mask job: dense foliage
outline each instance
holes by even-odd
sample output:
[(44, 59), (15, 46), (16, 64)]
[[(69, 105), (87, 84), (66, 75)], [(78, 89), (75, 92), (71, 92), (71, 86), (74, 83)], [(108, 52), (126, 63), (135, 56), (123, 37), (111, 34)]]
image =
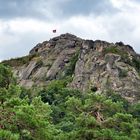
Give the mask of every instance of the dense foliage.
[(131, 105), (127, 101), (117, 94), (113, 93), (112, 90), (108, 91), (106, 95), (97, 95), (92, 91), (88, 93), (82, 93), (77, 90), (67, 88), (67, 80), (55, 80), (51, 82), (48, 86), (39, 88), (25, 89), (17, 85), (12, 75), (10, 68), (0, 64), (0, 99), (1, 103), (0, 112), (0, 128), (1, 126), (0, 135), (0, 139), (5, 140), (95, 140), (140, 140), (140, 103), (135, 104)]

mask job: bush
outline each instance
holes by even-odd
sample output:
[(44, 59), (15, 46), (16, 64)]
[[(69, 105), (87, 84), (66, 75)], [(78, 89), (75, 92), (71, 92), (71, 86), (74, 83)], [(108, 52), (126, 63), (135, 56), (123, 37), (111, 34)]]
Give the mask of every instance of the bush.
[(0, 133), (0, 139), (3, 140), (19, 140), (19, 134), (15, 134), (10, 131), (6, 130), (2, 130), (1, 128)]
[(120, 50), (116, 47), (115, 46), (111, 46), (104, 49), (104, 54), (110, 53), (119, 54), (120, 54)]

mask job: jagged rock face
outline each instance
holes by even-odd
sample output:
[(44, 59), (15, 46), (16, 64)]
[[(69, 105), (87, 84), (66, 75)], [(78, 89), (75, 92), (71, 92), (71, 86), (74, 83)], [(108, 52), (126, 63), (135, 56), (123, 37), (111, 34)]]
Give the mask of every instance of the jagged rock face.
[(84, 40), (77, 37), (73, 35), (67, 33), (44, 42), (37, 45), (30, 52), (30, 56), (38, 52), (38, 56), (34, 58), (27, 64), (14, 68), (15, 75), (17, 75), (19, 79), (19, 83), (24, 86), (29, 87), (36, 85), (47, 85), (47, 83), (54, 79), (62, 79), (67, 76), (71, 76), (73, 78), (72, 82), (67, 85), (71, 87), (82, 90), (83, 91), (92, 90), (98, 93), (105, 93), (106, 91), (111, 89), (121, 95), (129, 101), (134, 102), (140, 100), (140, 55), (136, 54), (132, 47), (128, 45), (124, 45), (121, 41), (115, 44), (102, 41), (98, 40), (94, 41), (90, 40)]
[(43, 44), (40, 43), (36, 46), (30, 51), (30, 55), (38, 54), (37, 57), (33, 58), (29, 63), (19, 67), (16, 67), (16, 71), (14, 68), (14, 73), (18, 78), (21, 85), (26, 87), (30, 87), (34, 85), (45, 85), (50, 81), (54, 79), (59, 79), (65, 76), (65, 70), (67, 69), (70, 62), (70, 59), (79, 51), (82, 44), (83, 40), (73, 35), (67, 33), (49, 40), (42, 43)]
[[(132, 61), (131, 59), (136, 55), (132, 49), (127, 46), (119, 46), (105, 42), (99, 41), (95, 41), (95, 42), (86, 40), (83, 44), (79, 57), (79, 58), (76, 64), (74, 78), (71, 84), (72, 87), (81, 89), (81, 90), (85, 91), (88, 89), (95, 89), (100, 93), (106, 92), (107, 90), (111, 89), (124, 97), (131, 102), (133, 102), (136, 100), (140, 100), (140, 78), (138, 73), (134, 67), (129, 64), (125, 62), (126, 60), (125, 59), (128, 59), (127, 61)], [(110, 47), (114, 47), (112, 49), (120, 51), (121, 52), (116, 52), (116, 53), (109, 49)], [(127, 56), (123, 55), (128, 58), (124, 59), (121, 55), (121, 53), (127, 54), (125, 55)], [(108, 52), (105, 52), (105, 50), (109, 50)], [(127, 49), (123, 48), (127, 47)]]

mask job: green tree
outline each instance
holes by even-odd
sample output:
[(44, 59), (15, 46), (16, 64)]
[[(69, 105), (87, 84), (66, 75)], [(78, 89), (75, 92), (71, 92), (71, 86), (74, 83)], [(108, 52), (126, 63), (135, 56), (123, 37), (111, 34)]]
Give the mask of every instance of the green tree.
[(4, 66), (3, 64), (0, 64), (0, 88), (8, 88), (9, 84), (15, 81), (14, 77), (13, 79), (13, 74), (11, 70), (8, 66)]

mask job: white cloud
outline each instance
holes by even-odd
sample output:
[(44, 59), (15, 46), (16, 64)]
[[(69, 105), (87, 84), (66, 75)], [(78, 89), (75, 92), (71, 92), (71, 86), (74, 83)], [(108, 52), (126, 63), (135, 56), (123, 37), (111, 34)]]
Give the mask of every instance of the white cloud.
[(5, 21), (4, 22), (2, 21), (1, 20), (0, 24), (3, 25), (2, 29), (1, 29), (2, 31), (7, 30), (8, 27), (8, 31), (12, 33), (23, 33), (32, 32), (32, 31), (37, 33), (40, 32), (48, 32), (50, 30), (51, 32), (51, 28), (52, 30), (54, 26), (57, 26), (55, 25), (54, 25), (51, 23), (41, 21), (33, 19), (19, 18), (17, 18), (17, 19)]

